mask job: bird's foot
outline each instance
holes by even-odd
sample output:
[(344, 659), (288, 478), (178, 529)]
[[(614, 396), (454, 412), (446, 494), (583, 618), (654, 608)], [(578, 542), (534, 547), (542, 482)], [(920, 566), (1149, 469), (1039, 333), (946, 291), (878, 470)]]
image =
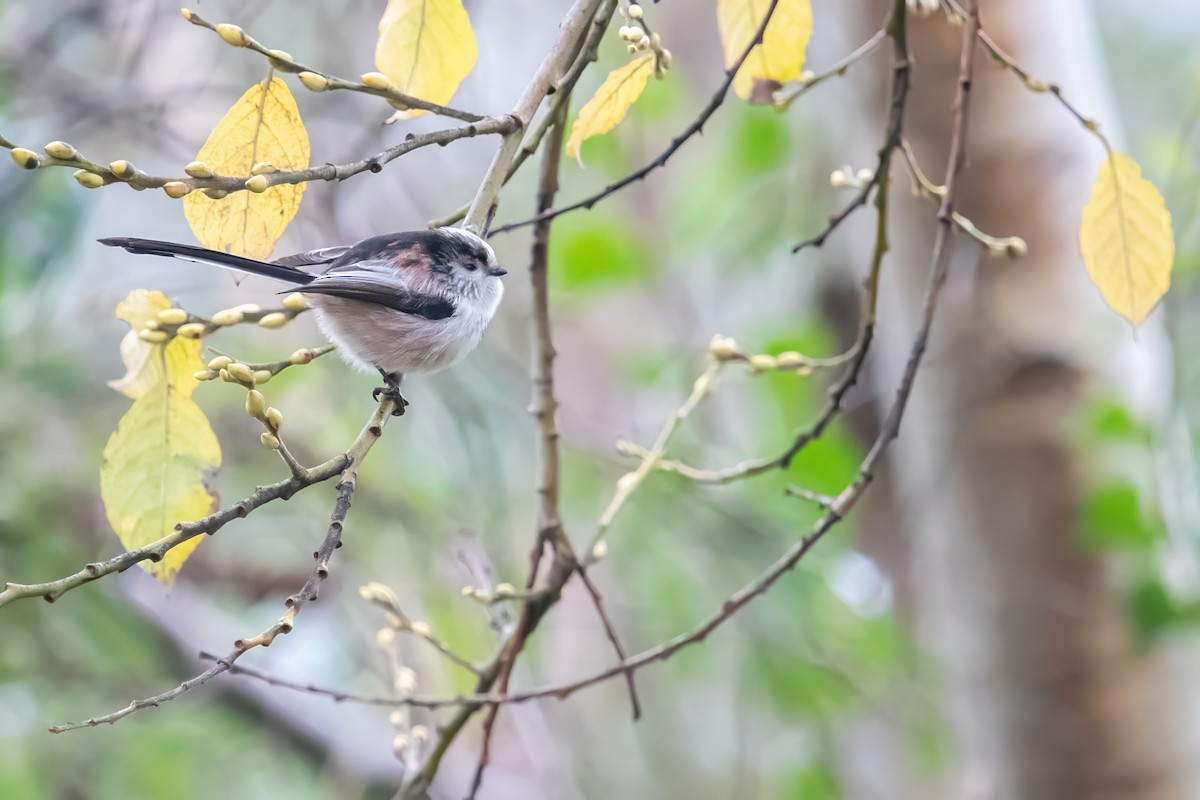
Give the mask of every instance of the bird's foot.
[(380, 371), (386, 385), (375, 388), (372, 392), (373, 399), (378, 401), (380, 397), (392, 399), (395, 404), (392, 416), (403, 416), (409, 403), (400, 392), (400, 383), (402, 375)]

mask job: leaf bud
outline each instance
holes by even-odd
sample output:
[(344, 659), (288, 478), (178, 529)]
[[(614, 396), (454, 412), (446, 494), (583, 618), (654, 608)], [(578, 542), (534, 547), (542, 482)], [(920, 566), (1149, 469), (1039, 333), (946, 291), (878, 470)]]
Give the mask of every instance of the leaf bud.
[(45, 145), (43, 149), (48, 156), (61, 160), (73, 160), (78, 156), (78, 152), (75, 147), (66, 142), (58, 141), (54, 141)]
[(137, 169), (129, 162), (125, 160), (118, 160), (109, 163), (109, 169), (117, 178), (127, 179), (133, 176)]
[(204, 195), (213, 200), (219, 200), (225, 198), (229, 193), (227, 190), (214, 188), (207, 188), (202, 190)]
[(182, 169), (187, 175), (197, 178), (210, 178), (215, 174), (213, 170), (206, 162), (200, 161), (192, 161)]
[(281, 427), (282, 421), (282, 413), (277, 408), (271, 407), (266, 410), (266, 418), (268, 423), (272, 429), (277, 431)]
[(636, 44), (638, 50), (645, 50), (650, 48), (651, 44), (651, 38), (643, 33), (643, 35), (640, 39)]
[(191, 22), (193, 21), (194, 13), (189, 9), (185, 7), (180, 9), (182, 15), (185, 20)]
[(166, 342), (170, 336), (166, 331), (142, 329), (138, 334), (139, 339), (148, 343), (154, 344), (158, 344)]
[(244, 303), (246, 304), (241, 304), (235, 307), (235, 309), (245, 315), (255, 314), (260, 313), (262, 309), (259, 305), (251, 303)]
[(857, 179), (860, 183), (865, 184), (871, 182), (875, 176), (874, 170), (867, 168), (863, 168), (857, 171), (856, 176)]
[(409, 738), (403, 734), (398, 734), (393, 738), (392, 745), (393, 755), (398, 759), (402, 759), (409, 745)]
[(99, 188), (105, 185), (105, 181), (103, 177), (94, 173), (84, 170), (78, 170), (73, 173), (74, 178), (78, 184), (85, 188), (92, 189)]
[(808, 362), (803, 355), (795, 351), (786, 351), (779, 354), (776, 358), (778, 366), (786, 368), (794, 368), (806, 366)]
[(206, 329), (204, 323), (195, 322), (191, 322), (179, 326), (176, 332), (177, 334), (186, 338), (196, 340), (200, 339), (205, 335)]
[(830, 173), (830, 185), (834, 188), (843, 188), (849, 184), (849, 179), (845, 171), (841, 169), (837, 169)]
[(281, 445), (280, 440), (274, 435), (268, 432), (263, 432), (260, 436), (260, 442), (265, 447), (272, 450), (278, 450)]
[(278, 172), (278, 168), (268, 162), (258, 162), (250, 170), (251, 175), (264, 175)]
[(627, 472), (618, 479), (616, 483), (616, 489), (620, 492), (626, 492), (631, 490), (636, 484), (638, 480), (638, 474), (635, 472)]
[(661, 37), (657, 32), (650, 35), (650, 41), (653, 46), (656, 50), (661, 48)]
[(281, 304), (285, 309), (294, 310), (303, 310), (309, 307), (306, 299), (302, 293), (295, 292), (284, 297)]
[(18, 147), (12, 149), (10, 153), (11, 158), (17, 165), (23, 169), (30, 170), (37, 169), (40, 165), (40, 157), (34, 152), (25, 148)]
[(623, 25), (619, 28), (618, 33), (619, 38), (624, 41), (630, 41), (640, 37), (640, 32), (637, 28)]
[(258, 321), (258, 325), (263, 328), (274, 329), (284, 326), (288, 321), (288, 316), (281, 312), (273, 312), (264, 316)]
[(245, 181), (244, 187), (249, 191), (256, 193), (264, 193), (270, 186), (270, 179), (265, 175), (258, 174), (251, 177)]
[(215, 25), (215, 29), (218, 34), (227, 44), (237, 47), (245, 47), (248, 41), (248, 38), (242, 28), (236, 25), (225, 23)]
[(592, 547), (591, 554), (592, 561), (601, 561), (607, 554), (607, 544), (605, 541), (601, 540)]
[(219, 311), (212, 315), (211, 321), (214, 325), (221, 326), (226, 326), (239, 324), (243, 321), (244, 315), (240, 309), (234, 308)]
[(192, 190), (189, 185), (181, 181), (169, 181), (163, 185), (162, 189), (166, 195), (174, 199), (179, 199), (187, 195)]
[(426, 622), (420, 621), (413, 621), (410, 625), (410, 630), (415, 634), (424, 638), (430, 637), (431, 633), (430, 627)]
[(391, 83), (385, 75), (379, 72), (369, 72), (362, 75), (360, 79), (363, 84), (368, 87), (383, 90), (391, 87)]
[(239, 362), (234, 362), (226, 368), (232, 378), (241, 383), (253, 385), (253, 372), (246, 364)]
[(496, 598), (506, 598), (513, 597), (516, 593), (515, 588), (511, 583), (503, 582), (504, 583), (497, 584), (493, 593)]
[(194, 379), (202, 382), (212, 380), (218, 376), (209, 370), (199, 370), (192, 375)]
[(250, 416), (257, 419), (263, 417), (267, 406), (266, 405), (264, 396), (258, 390), (252, 389), (247, 393), (245, 405), (245, 409)]
[(288, 361), (293, 365), (304, 365), (310, 363), (315, 357), (314, 353), (309, 348), (301, 348), (292, 353)]
[(260, 385), (269, 381), (274, 375), (268, 370), (262, 369), (264, 370), (255, 370), (253, 373), (254, 380), (256, 385)]
[(326, 90), (329, 85), (329, 81), (325, 76), (312, 72), (307, 71), (299, 73), (298, 77), (303, 86), (313, 92), (321, 92)]
[(223, 369), (233, 363), (233, 359), (228, 356), (221, 355), (214, 358), (207, 365), (210, 370), (217, 371)]
[(724, 336), (718, 334), (713, 337), (709, 344), (708, 349), (710, 355), (719, 360), (728, 360), (732, 358), (737, 357), (739, 353), (736, 341), (730, 337)]
[(755, 354), (750, 357), (749, 362), (751, 370), (755, 372), (762, 372), (774, 369), (778, 366), (777, 360), (772, 356), (765, 354)]
[(638, 49), (637, 45), (633, 44), (629, 44), (627, 47), (627, 51), (630, 55), (637, 53)]
[(629, 5), (628, 12), (629, 17), (635, 20), (639, 20), (643, 18), (643, 10), (641, 6), (635, 3)]
[(797, 77), (797, 82), (803, 85), (806, 85), (812, 82), (816, 79), (815, 73), (809, 70), (804, 70)]
[(660, 54), (660, 62), (664, 70), (671, 68), (673, 60), (672, 54), (669, 49), (663, 49)]
[(157, 321), (161, 324), (170, 325), (178, 325), (186, 322), (188, 318), (187, 312), (181, 308), (168, 308), (157, 312), (156, 317)]
[(219, 376), (223, 381), (228, 382), (233, 382), (233, 378), (229, 373), (227, 369), (222, 368), (218, 372)]
[(282, 50), (274, 49), (268, 51), (270, 63), (277, 69), (287, 72), (297, 72), (298, 69), (291, 54)]
[(1006, 254), (1011, 258), (1018, 258), (1027, 254), (1028, 250), (1028, 246), (1025, 240), (1019, 237), (1009, 237), (1006, 247)]
[(375, 637), (375, 645), (378, 649), (385, 650), (390, 649), (393, 645), (395, 641), (395, 632), (391, 627), (386, 627), (378, 630)]

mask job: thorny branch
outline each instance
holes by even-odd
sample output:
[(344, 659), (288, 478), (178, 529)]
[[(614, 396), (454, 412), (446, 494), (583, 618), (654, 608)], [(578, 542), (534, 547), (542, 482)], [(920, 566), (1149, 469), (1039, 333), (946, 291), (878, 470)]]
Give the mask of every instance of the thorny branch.
[(359, 466), (380, 435), (394, 408), (394, 400), (385, 397), (369, 420), (348, 452), (340, 458), (341, 466), (337, 498), (325, 540), (314, 554), (315, 565), (303, 587), (285, 600), (286, 611), (275, 624), (254, 637), (238, 639), (229, 653), (215, 662), (213, 666), (169, 690), (154, 696), (134, 701), (120, 710), (79, 722), (50, 727), (50, 732), (57, 733), (105, 724), (112, 724), (142, 709), (160, 706), (230, 670), (236, 661), (248, 651), (257, 647), (269, 647), (277, 637), (291, 632), (297, 615), (306, 603), (317, 598), (320, 586), (328, 576), (328, 564), (334, 550), (340, 547), (343, 527), (357, 483)]

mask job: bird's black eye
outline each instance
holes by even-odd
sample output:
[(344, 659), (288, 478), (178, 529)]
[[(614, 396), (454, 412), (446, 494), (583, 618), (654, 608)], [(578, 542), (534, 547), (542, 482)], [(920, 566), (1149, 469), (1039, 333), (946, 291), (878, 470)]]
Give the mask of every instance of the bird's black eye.
[(468, 262), (463, 265), (466, 270), (472, 272), (477, 270), (477, 265), (472, 262)]

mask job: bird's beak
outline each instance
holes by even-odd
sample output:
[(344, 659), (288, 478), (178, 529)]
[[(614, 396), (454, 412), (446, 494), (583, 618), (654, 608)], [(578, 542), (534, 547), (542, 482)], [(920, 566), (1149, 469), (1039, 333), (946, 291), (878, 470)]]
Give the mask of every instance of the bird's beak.
[(498, 277), (506, 275), (508, 272), (505, 268), (497, 266), (488, 269), (487, 274), (490, 276), (494, 276)]

